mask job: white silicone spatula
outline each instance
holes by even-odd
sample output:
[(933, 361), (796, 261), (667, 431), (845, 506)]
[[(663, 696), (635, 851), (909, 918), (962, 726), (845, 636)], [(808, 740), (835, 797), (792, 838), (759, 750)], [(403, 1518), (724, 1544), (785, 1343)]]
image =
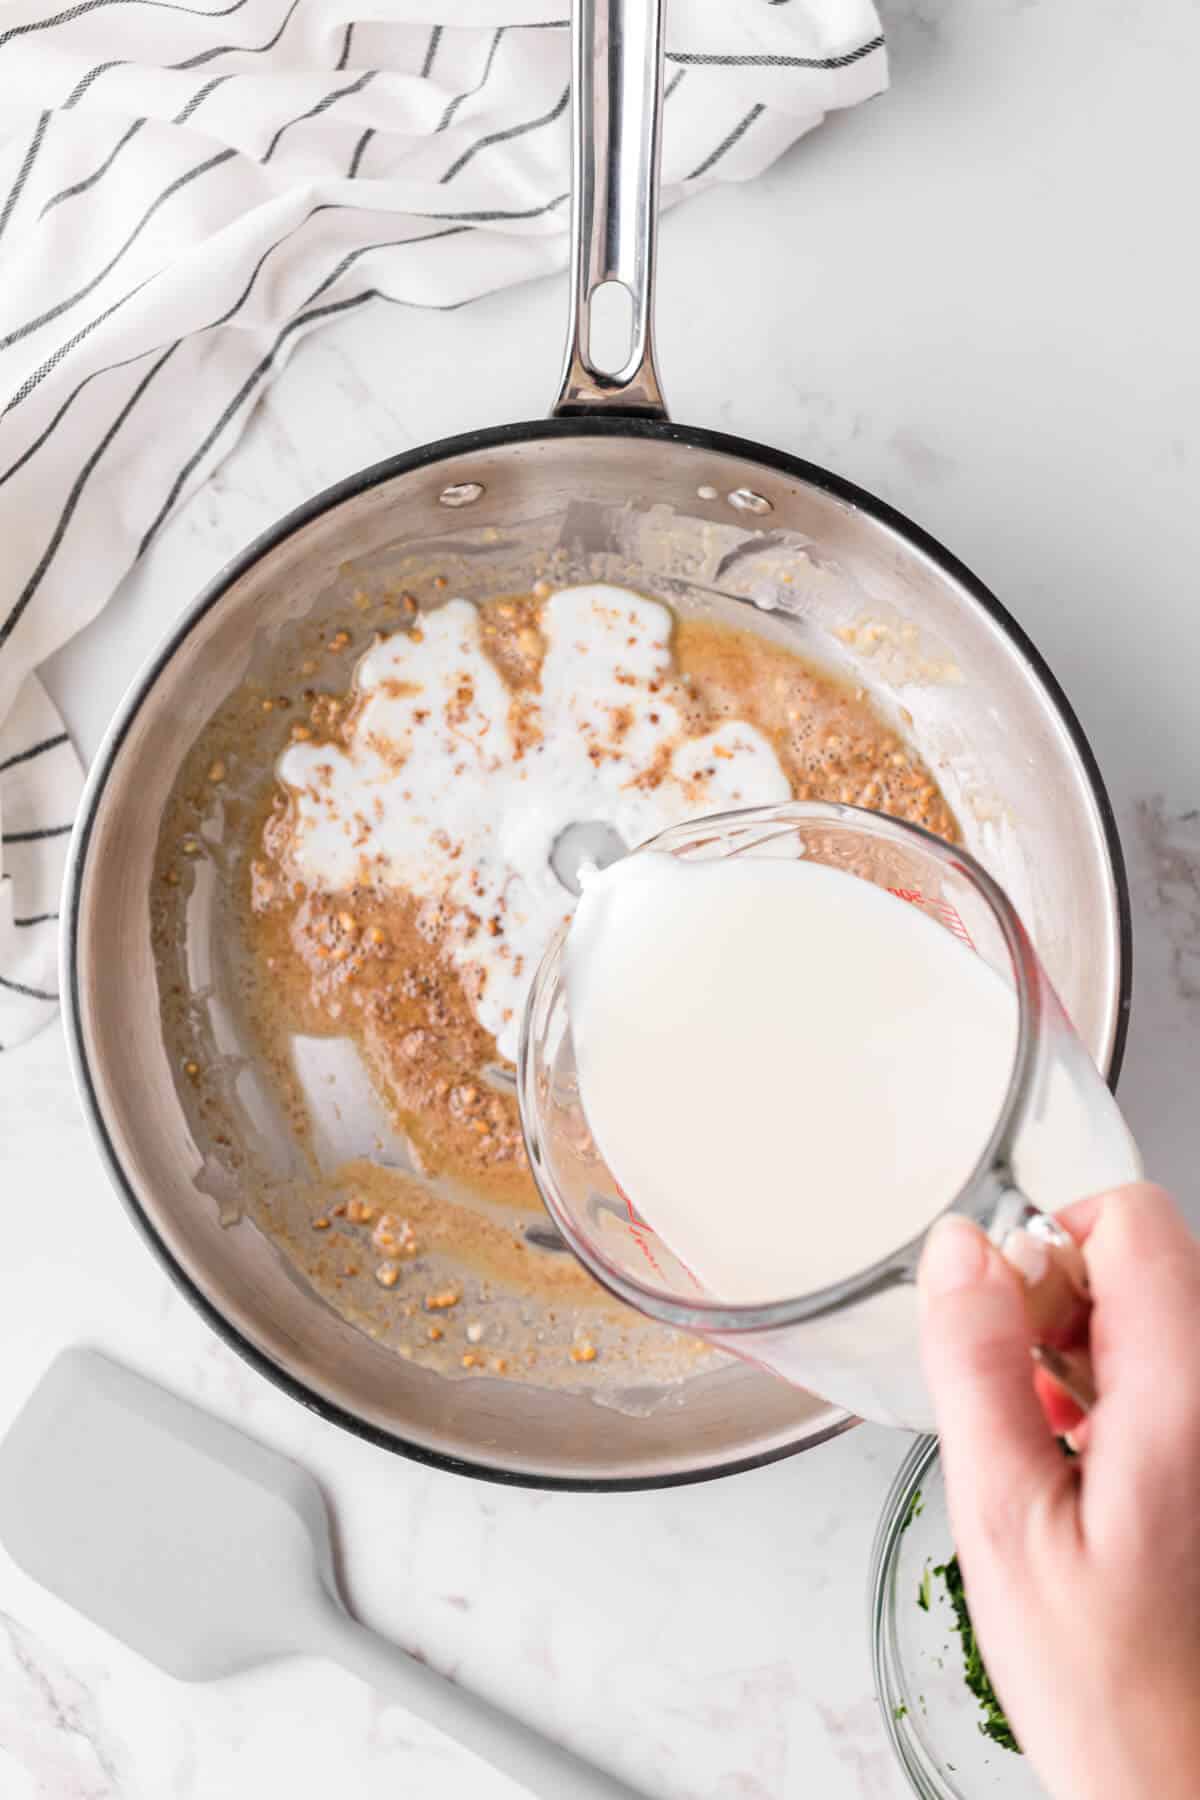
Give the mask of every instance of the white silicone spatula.
[(325, 1505), (315, 1481), (296, 1464), (98, 1353), (73, 1348), (57, 1358), (0, 1446), (0, 1541), (27, 1574), (178, 1679), (203, 1680), (227, 1676), (262, 1662), (294, 1654), (327, 1655), (351, 1669), (543, 1800), (634, 1800), (631, 1790), (478, 1697), (456, 1686), (352, 1619), (338, 1595)]

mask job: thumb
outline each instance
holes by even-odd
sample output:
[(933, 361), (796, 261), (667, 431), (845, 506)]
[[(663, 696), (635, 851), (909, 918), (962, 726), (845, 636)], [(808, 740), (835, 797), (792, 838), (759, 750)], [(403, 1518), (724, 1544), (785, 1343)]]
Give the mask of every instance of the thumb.
[(1030, 1329), (1020, 1278), (975, 1224), (953, 1213), (938, 1220), (928, 1235), (918, 1275), (923, 1364), (934, 1402), (950, 1504), (960, 1549), (969, 1560), (976, 1544), (995, 1553), (1020, 1540), (1028, 1513), (1052, 1488), (1062, 1491), (1067, 1467), (1049, 1429), (1034, 1390)]

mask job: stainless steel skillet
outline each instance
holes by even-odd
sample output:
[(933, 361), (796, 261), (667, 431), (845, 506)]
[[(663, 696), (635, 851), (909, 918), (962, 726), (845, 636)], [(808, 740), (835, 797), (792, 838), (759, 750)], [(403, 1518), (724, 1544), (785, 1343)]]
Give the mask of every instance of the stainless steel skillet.
[[(638, 1487), (716, 1476), (814, 1445), (850, 1423), (839, 1411), (741, 1367), (704, 1375), (642, 1415), (503, 1381), (448, 1381), (400, 1361), (320, 1301), (250, 1220), (223, 1225), (206, 1175), (212, 1158), (165, 1039), (148, 899), (162, 817), (193, 744), (245, 678), (299, 630), (344, 617), (357, 583), (398, 573), (411, 586), (436, 568), (468, 597), (527, 588), (534, 579), (603, 572), (685, 610), (731, 620), (792, 645), (864, 686), (931, 762), (973, 849), (1009, 890), (1096, 1061), (1115, 1079), (1123, 1044), (1130, 985), (1128, 893), (1111, 809), (1087, 742), (1054, 678), (1013, 620), (967, 570), (916, 526), (836, 476), (772, 449), (668, 421), (656, 372), (651, 327), (661, 66), (661, 0), (579, 0), (575, 17), (575, 168), (571, 331), (563, 390), (550, 420), (479, 431), (388, 460), (327, 491), (254, 542), (198, 600), (131, 689), (92, 771), (73, 845), (65, 910), (63, 993), (79, 1090), (115, 1184), (152, 1247), (213, 1326), (251, 1362), (301, 1401), (374, 1442), (467, 1473), (543, 1486)], [(593, 298), (610, 281), (632, 296), (631, 349), (616, 372), (599, 369), (590, 349)], [(197, 988), (213, 956), (196, 927)]]

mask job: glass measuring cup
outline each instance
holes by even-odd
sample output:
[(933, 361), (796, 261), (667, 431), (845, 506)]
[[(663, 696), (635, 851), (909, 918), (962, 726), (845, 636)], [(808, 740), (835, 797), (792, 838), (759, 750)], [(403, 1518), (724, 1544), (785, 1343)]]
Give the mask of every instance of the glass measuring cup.
[[(803, 857), (886, 889), (924, 912), (993, 968), (1016, 993), (1018, 1020), (1016, 1048), (1006, 1087), (996, 1095), (994, 1123), (969, 1179), (958, 1193), (930, 1194), (929, 1219), (951, 1209), (976, 1220), (1002, 1245), (1021, 1234), (1034, 1335), (1046, 1365), (1085, 1405), (1089, 1398), (1087, 1357), (1062, 1347), (1077, 1342), (1087, 1306), (1079, 1254), (1051, 1214), (1074, 1198), (1140, 1177), (1140, 1158), (1114, 1100), (1068, 1020), (1016, 912), (1001, 889), (971, 856), (914, 826), (844, 805), (796, 802), (720, 815), (672, 828), (640, 848), (692, 860), (717, 857)], [(581, 1104), (564, 975), (565, 927), (552, 943), (534, 981), (525, 1017), (518, 1071), (521, 1110), (531, 1167), (547, 1209), (572, 1250), (604, 1287), (647, 1315), (703, 1337), (868, 1419), (915, 1429), (932, 1428), (932, 1410), (920, 1367), (914, 1280), (924, 1233), (839, 1284), (758, 1305), (731, 1304), (706, 1290), (637, 1210), (637, 1196), (624, 1194), (596, 1148)], [(839, 1196), (821, 1195), (811, 1207), (815, 1226)], [(803, 1182), (802, 1115), (798, 1103), (796, 1180)]]

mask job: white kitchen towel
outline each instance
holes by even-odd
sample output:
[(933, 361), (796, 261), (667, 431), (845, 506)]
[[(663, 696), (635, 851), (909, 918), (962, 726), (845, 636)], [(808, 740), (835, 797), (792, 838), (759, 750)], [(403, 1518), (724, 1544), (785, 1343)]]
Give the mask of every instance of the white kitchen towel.
[[(376, 301), (450, 309), (487, 291), (562, 267), (567, 253), (569, 158), (569, 0), (88, 0), (4, 0), (0, 16), (0, 1047), (31, 1035), (56, 1007), (56, 897), (82, 773), (60, 720), (32, 671), (97, 613), (170, 515), (231, 450), (257, 398), (310, 328)], [(751, 179), (829, 111), (878, 93), (886, 83), (885, 48), (871, 0), (669, 0), (663, 204), (722, 180)], [(163, 592), (163, 632), (182, 596)], [(396, 318), (397, 368), (403, 370), (403, 318)]]

